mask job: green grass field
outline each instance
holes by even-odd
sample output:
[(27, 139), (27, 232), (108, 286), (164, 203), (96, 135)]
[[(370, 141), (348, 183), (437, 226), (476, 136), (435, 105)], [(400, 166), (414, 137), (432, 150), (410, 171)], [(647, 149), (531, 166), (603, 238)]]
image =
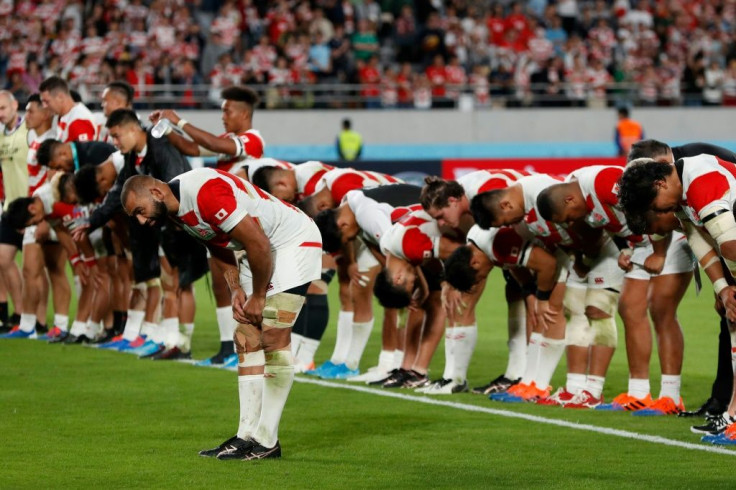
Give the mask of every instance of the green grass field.
[[(0, 340), (1, 383), (0, 396), (0, 488), (44, 488), (67, 487), (222, 488), (228, 486), (269, 488), (529, 487), (733, 487), (732, 467), (736, 454), (719, 454), (486, 413), (481, 413), (296, 381), (284, 413), (280, 434), (283, 451), (282, 460), (253, 462), (224, 462), (198, 457), (198, 450), (216, 445), (236, 431), (238, 412), (236, 375), (232, 372), (183, 364), (139, 360), (133, 356), (76, 346), (56, 346), (29, 340)], [(683, 393), (686, 405), (700, 405), (708, 396), (716, 365), (717, 323), (709, 290), (698, 298), (690, 290), (679, 313), (686, 339)], [(673, 418), (638, 418), (626, 413), (563, 410), (556, 407), (499, 404), (476, 395), (461, 394), (442, 400), (661, 437), (700, 445), (698, 437), (688, 431), (692, 420)], [(470, 385), (483, 384), (503, 371), (506, 361), (505, 310), (500, 275), (495, 271), (480, 308), (478, 344), (470, 370)], [(193, 354), (202, 359), (215, 352), (219, 341), (212, 302), (203, 282), (198, 284), (197, 322)], [(607, 400), (626, 389), (627, 371), (623, 346), (614, 356), (605, 391)], [(362, 369), (375, 364), (380, 346), (380, 317), (362, 362)], [(334, 318), (317, 355), (320, 362), (333, 351)], [(656, 352), (652, 364), (652, 388), (656, 396), (660, 387)], [(443, 350), (441, 345), (431, 367), (435, 378), (442, 372)], [(555, 387), (565, 380), (564, 358), (552, 382)]]

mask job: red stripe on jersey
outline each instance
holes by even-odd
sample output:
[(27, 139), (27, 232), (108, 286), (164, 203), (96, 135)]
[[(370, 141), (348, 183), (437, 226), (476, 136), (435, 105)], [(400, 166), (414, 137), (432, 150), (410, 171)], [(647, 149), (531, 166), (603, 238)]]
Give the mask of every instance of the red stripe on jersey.
[[(699, 214), (708, 205), (717, 200), (721, 200), (726, 193), (731, 189), (727, 178), (719, 173), (714, 171), (705, 174), (698, 177), (691, 182), (686, 193), (687, 203)], [(698, 216), (702, 219), (704, 217)]]
[(203, 184), (197, 193), (197, 204), (200, 216), (202, 220), (211, 226), (218, 227), (237, 209), (237, 204), (232, 186), (222, 179), (210, 179)]
[(493, 240), (492, 248), (494, 256), (500, 264), (505, 264), (514, 265), (518, 264), (520, 254), (524, 241), (513, 228), (500, 228)]
[(735, 178), (736, 178), (736, 167), (733, 163), (726, 161), (723, 160), (717, 157), (715, 157), (719, 164)]
[[(483, 183), (478, 190), (478, 194), (490, 191), (499, 189), (503, 189), (509, 187), (509, 181), (501, 178), (491, 178)], [(513, 179), (514, 181), (517, 179)]]
[(304, 242), (299, 245), (301, 247), (310, 247), (321, 248), (322, 246), (323, 245), (319, 242)]
[(325, 170), (321, 170), (312, 175), (305, 185), (303, 193), (303, 197), (308, 197), (314, 194), (317, 185), (321, 179), (323, 175), (327, 172), (326, 168)]
[(350, 191), (360, 189), (365, 187), (365, 181), (366, 177), (357, 173), (350, 172), (340, 176), (333, 181), (330, 189), (333, 199), (336, 203), (340, 203), (345, 195)]
[(619, 187), (618, 183), (623, 173), (623, 167), (610, 167), (602, 170), (597, 174), (594, 180), (594, 191), (599, 200), (603, 203), (615, 206), (618, 204), (618, 197)]
[(419, 265), (426, 259), (431, 258), (433, 249), (433, 244), (430, 238), (417, 227), (412, 227), (407, 229), (402, 238), (402, 251), (407, 260), (414, 265)]
[(93, 141), (95, 138), (95, 126), (91, 121), (84, 119), (76, 119), (70, 123), (69, 128), (67, 142), (72, 141)]

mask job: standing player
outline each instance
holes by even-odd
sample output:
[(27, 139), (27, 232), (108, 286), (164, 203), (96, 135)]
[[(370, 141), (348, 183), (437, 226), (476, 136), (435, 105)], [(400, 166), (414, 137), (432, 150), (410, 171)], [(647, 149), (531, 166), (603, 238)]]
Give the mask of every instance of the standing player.
[(111, 144), (113, 143), (105, 124), (107, 119), (114, 110), (121, 109), (133, 109), (134, 90), (127, 82), (121, 81), (114, 81), (107, 84), (101, 95), (101, 102), (102, 112), (96, 112), (93, 114), (95, 119), (97, 134), (97, 140)]
[[(219, 261), (233, 299), (233, 313), (238, 323), (234, 338), (239, 358), (238, 364), (241, 417), (237, 435), (212, 450), (202, 452), (202, 456), (216, 456), (220, 459), (239, 459), (248, 460), (281, 457), (281, 447), (278, 440), (278, 424), (293, 381), (294, 371), (290, 345), (290, 330), (299, 316), (310, 281), (320, 278), (321, 262), (321, 241), (316, 225), (301, 212), (237, 177), (213, 169), (198, 169), (181, 175), (167, 184), (150, 177), (134, 177), (126, 182), (121, 197), (126, 212), (144, 226), (161, 226), (168, 217), (208, 246), (214, 259)], [(245, 257), (241, 259), (239, 273), (232, 250), (245, 250)]]
[[(18, 102), (9, 91), (0, 91), (0, 123), (4, 127), (0, 136), (0, 165), (2, 169), (5, 211), (14, 199), (28, 195), (28, 169), (27, 165), (28, 145), (28, 129), (18, 111)], [(14, 259), (18, 250), (22, 248), (22, 234), (0, 220), (0, 279), (1, 289), (5, 300), (0, 303), (0, 319), (6, 332), (21, 319), (15, 314), (8, 318), (7, 292), (9, 292), (15, 308), (21, 311), (21, 274)], [(11, 335), (19, 337), (29, 337), (33, 332), (34, 324), (28, 332), (17, 330)]]
[(57, 76), (52, 76), (43, 81), (39, 87), (40, 95), (43, 105), (51, 110), (54, 114), (58, 116), (56, 132), (56, 137), (60, 142), (81, 141), (92, 141), (96, 139), (97, 132), (93, 115), (82, 102), (74, 102), (67, 83), (61, 78)]

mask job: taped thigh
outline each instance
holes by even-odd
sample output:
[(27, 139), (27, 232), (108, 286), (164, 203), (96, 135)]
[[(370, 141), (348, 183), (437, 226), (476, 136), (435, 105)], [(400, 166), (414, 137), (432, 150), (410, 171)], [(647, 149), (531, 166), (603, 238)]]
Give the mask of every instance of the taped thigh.
[(565, 293), (563, 301), (564, 312), (566, 317), (569, 318), (576, 316), (585, 314), (586, 298), (587, 289), (575, 286), (573, 287), (567, 287)]
[(261, 333), (255, 326), (248, 324), (238, 324), (233, 335), (233, 339), (236, 352), (241, 356), (248, 352), (254, 352), (262, 350), (261, 341)]
[(268, 328), (292, 328), (295, 323), (301, 309), (305, 300), (305, 296), (287, 293), (278, 293), (267, 298), (263, 314), (262, 326), (264, 330)]

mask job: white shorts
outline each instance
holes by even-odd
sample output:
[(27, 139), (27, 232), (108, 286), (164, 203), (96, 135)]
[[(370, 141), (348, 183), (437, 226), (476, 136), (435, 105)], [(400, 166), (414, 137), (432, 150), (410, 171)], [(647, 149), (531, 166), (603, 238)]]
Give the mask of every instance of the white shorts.
[[(32, 244), (37, 242), (35, 235), (37, 227), (36, 225), (32, 225), (34, 226), (29, 226), (24, 229), (22, 245)], [(54, 229), (50, 227), (48, 239), (45, 241), (58, 243), (58, 237)]]
[[(664, 266), (660, 276), (664, 275), (677, 274), (693, 271), (696, 263), (696, 260), (687, 242), (686, 236), (678, 232), (673, 232), (672, 240), (667, 250)], [(645, 246), (635, 247), (631, 259), (634, 263), (643, 264), (647, 257), (653, 253), (653, 248), (651, 243)], [(641, 280), (649, 280), (653, 275), (647, 272), (642, 268), (635, 265), (632, 270), (624, 274), (626, 278)]]
[(356, 251), (355, 252), (356, 260), (359, 272), (366, 272), (376, 266), (380, 265), (380, 264), (369, 248), (359, 236), (355, 242)]
[(98, 259), (106, 257), (108, 255), (107, 250), (104, 243), (103, 234), (103, 228), (98, 228), (89, 234), (89, 239), (95, 254), (95, 258)]
[(586, 277), (581, 277), (575, 272), (572, 262), (569, 269), (569, 277), (567, 281), (567, 286), (570, 287), (600, 289), (613, 289), (619, 292), (623, 282), (624, 272), (618, 265), (618, 259), (619, 251), (613, 241), (609, 239), (605, 243), (601, 252), (594, 262), (591, 264), (590, 269)]
[[(320, 232), (315, 224), (310, 221), (308, 227), (292, 239), (293, 246), (287, 246), (271, 251), (273, 262), (273, 273), (267, 291), (267, 297), (316, 280), (320, 279), (322, 267), (322, 245)], [(252, 275), (247, 257), (243, 254), (239, 261), (239, 282), (248, 296), (253, 292)]]

